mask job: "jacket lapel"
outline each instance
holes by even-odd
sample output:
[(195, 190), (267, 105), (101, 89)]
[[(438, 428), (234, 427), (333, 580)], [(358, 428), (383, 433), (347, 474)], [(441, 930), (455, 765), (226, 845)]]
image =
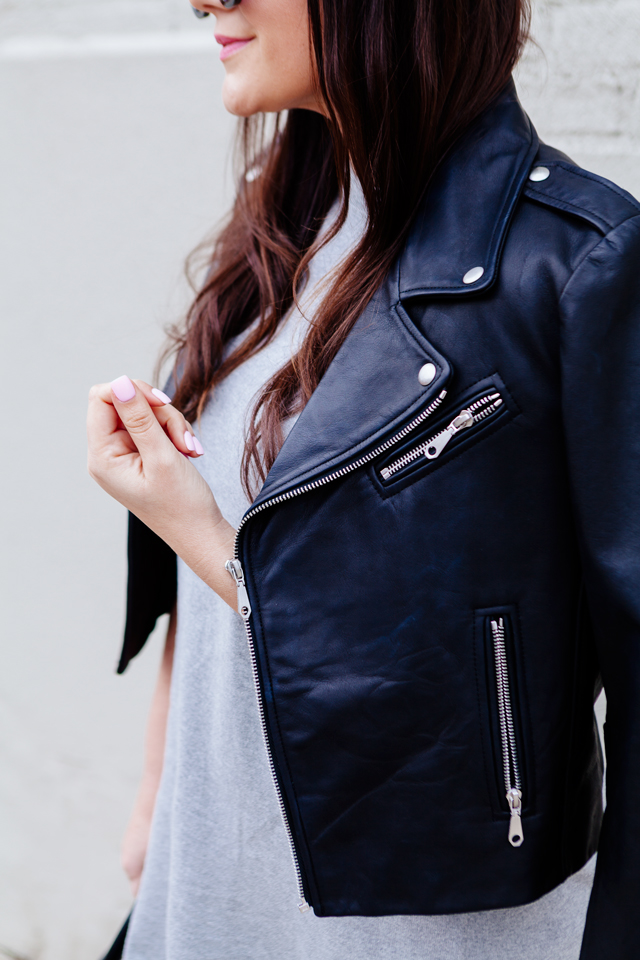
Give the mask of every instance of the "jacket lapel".
[[(354, 326), (287, 438), (269, 474), (255, 505), (294, 485), (298, 485), (331, 471), (347, 460), (360, 455), (430, 401), (442, 388), (450, 374), (449, 364), (428, 342), (410, 321), (397, 298), (397, 273), (374, 297)], [(427, 388), (418, 381), (419, 370), (427, 361), (434, 364), (437, 374)]]
[[(368, 451), (425, 407), (444, 387), (452, 374), (448, 363), (409, 320), (401, 300), (424, 295), (468, 295), (487, 288), (494, 281), (508, 225), (538, 149), (538, 138), (510, 83), (504, 94), (474, 123), (435, 176), (398, 264), (355, 324), (285, 442), (253, 506), (328, 473)], [(417, 373), (426, 362), (434, 363), (436, 375), (427, 387), (420, 385)], [(469, 284), (468, 270), (482, 267), (480, 278)]]

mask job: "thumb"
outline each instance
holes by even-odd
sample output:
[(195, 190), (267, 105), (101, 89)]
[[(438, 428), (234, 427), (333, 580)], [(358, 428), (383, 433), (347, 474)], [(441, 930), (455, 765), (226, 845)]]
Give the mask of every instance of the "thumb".
[(141, 390), (136, 388), (132, 381), (126, 375), (118, 378), (110, 383), (114, 406), (125, 428), (134, 442), (143, 459), (149, 454), (158, 451), (158, 445), (168, 444), (173, 446), (166, 436), (145, 396)]

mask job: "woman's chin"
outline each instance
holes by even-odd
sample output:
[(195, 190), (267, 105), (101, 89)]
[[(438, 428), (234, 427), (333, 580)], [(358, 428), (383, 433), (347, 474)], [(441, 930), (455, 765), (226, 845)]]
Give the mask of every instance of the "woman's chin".
[(240, 117), (248, 117), (259, 112), (269, 110), (261, 97), (256, 96), (256, 90), (253, 84), (240, 82), (237, 77), (227, 75), (223, 84), (222, 93), (223, 105), (230, 114)]

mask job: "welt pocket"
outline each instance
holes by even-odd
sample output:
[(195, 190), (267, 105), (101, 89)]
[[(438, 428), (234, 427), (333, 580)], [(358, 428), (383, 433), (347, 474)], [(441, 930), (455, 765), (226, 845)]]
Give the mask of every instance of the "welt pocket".
[(523, 661), (516, 608), (512, 607), (497, 607), (475, 611), (476, 655), (481, 726), (491, 803), (495, 818), (506, 820), (505, 839), (514, 847), (519, 847), (523, 842), (526, 830), (526, 816), (532, 811), (533, 773)]
[(486, 379), (447, 403), (439, 409), (437, 419), (432, 416), (399, 444), (394, 445), (393, 451), (375, 464), (376, 479), (384, 488), (413, 476), (417, 478), (438, 464), (472, 445), (484, 435), (493, 432), (493, 428), (514, 415), (514, 404), (498, 376)]

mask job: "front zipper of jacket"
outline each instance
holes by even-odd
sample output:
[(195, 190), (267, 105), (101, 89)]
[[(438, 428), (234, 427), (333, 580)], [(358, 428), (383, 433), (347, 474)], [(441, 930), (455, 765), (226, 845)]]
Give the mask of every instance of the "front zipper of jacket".
[(510, 813), (508, 840), (513, 847), (518, 847), (523, 843), (522, 814), (522, 801), (523, 797), (521, 772), (516, 741), (509, 678), (509, 670), (505, 639), (504, 618), (490, 620), (494, 658), (502, 761), (505, 793)]
[(245, 627), (249, 649), (260, 721), (264, 739), (270, 771), (286, 832), (295, 871), (299, 898), (298, 907), (301, 913), (307, 912), (310, 908), (305, 896), (301, 870), (279, 782), (277, 776), (272, 752), (268, 735), (267, 721), (262, 698), (256, 650), (250, 621), (251, 609), (242, 566), (239, 559), (235, 558), (226, 562), (225, 567), (236, 583), (238, 599), (238, 611), (243, 619)]
[(386, 480), (423, 456), (429, 461), (438, 458), (454, 437), (459, 433), (468, 429), (481, 422), (496, 411), (504, 401), (499, 392), (493, 391), (482, 396), (464, 408), (460, 410), (447, 427), (427, 440), (419, 443), (397, 459), (380, 470), (381, 477)]
[(440, 407), (448, 392), (444, 388), (426, 409), (396, 434), (369, 453), (325, 476), (278, 495), (249, 510), (242, 519), (236, 534), (234, 557), (226, 562), (225, 568), (237, 585), (237, 609), (243, 619), (248, 643), (259, 714), (270, 770), (287, 836), (296, 876), (300, 901), (298, 905), (300, 912), (304, 913), (310, 908), (305, 895), (301, 868), (280, 785), (278, 779), (270, 741), (253, 633), (250, 621), (251, 609), (244, 573), (239, 556), (239, 539), (241, 530), (251, 518), (269, 507), (322, 487), (358, 469), (381, 456), (425, 422)]

